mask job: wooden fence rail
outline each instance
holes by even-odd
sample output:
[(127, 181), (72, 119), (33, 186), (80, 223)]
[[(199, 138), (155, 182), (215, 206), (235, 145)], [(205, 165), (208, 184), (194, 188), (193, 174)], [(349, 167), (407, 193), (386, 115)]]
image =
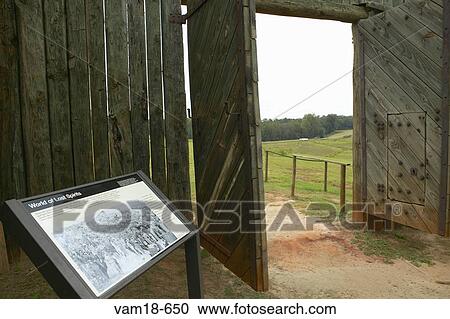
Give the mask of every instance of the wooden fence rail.
[(295, 193), (297, 176), (297, 161), (313, 162), (320, 163), (324, 163), (324, 184), (323, 186), (324, 192), (328, 192), (328, 182), (329, 164), (337, 165), (340, 166), (340, 209), (346, 204), (346, 187), (347, 167), (352, 166), (349, 164), (336, 161), (300, 156), (302, 155), (291, 155), (291, 156), (271, 151), (266, 151), (265, 158), (265, 181), (268, 182), (269, 180), (269, 154), (277, 155), (278, 156), (287, 158), (292, 159), (292, 172), (291, 193), (291, 197), (295, 197)]

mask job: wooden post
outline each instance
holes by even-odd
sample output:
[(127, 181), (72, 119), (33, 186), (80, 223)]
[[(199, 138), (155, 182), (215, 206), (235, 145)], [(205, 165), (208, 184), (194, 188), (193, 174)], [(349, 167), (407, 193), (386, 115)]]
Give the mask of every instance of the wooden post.
[(346, 171), (347, 165), (341, 165), (341, 170), (340, 189), (340, 208), (341, 210), (344, 206), (346, 202)]
[[(22, 120), (20, 100), (19, 81), (19, 61), (18, 40), (19, 36), (17, 30), (18, 22), (16, 18), (16, 11), (17, 9), (13, 0), (7, 0), (2, 2), (0, 13), (0, 57), (0, 74), (0, 143), (1, 147), (0, 156), (0, 163), (2, 175), (0, 179), (0, 202), (13, 198), (21, 198), (27, 195), (26, 190), (25, 171), (23, 149)], [(11, 236), (6, 236), (7, 230), (0, 222), (0, 273), (8, 270), (10, 264), (15, 263), (19, 260), (10, 259), (8, 260), (8, 256), (14, 257), (20, 255), (20, 250), (15, 242), (11, 241)], [(34, 54), (35, 59), (31, 59), (36, 64), (38, 54)], [(32, 93), (27, 96), (34, 96)], [(22, 31), (21, 36), (25, 33)], [(24, 49), (28, 49), (27, 45)]]
[[(170, 22), (170, 15), (181, 15), (181, 6), (179, 0), (166, 0), (161, 2), (162, 21), (164, 88), (164, 99), (166, 115), (165, 120), (166, 148), (167, 174), (167, 191), (168, 195), (171, 200), (182, 200), (191, 201), (191, 196), (189, 170), (189, 154), (187, 132), (185, 83), (184, 72), (184, 59), (182, 25)], [(192, 209), (192, 205), (187, 204), (185, 208)]]
[(328, 174), (328, 163), (326, 160), (324, 163), (324, 192), (327, 192)]
[(295, 197), (295, 192), (296, 176), (296, 172), (297, 168), (296, 167), (297, 162), (297, 158), (294, 154), (293, 158), (292, 175), (292, 180), (291, 193), (291, 197)]
[(151, 152), (151, 160), (152, 180), (165, 194), (167, 191), (166, 168), (166, 163), (164, 123), (162, 80), (161, 49), (161, 30), (160, 0), (146, 0), (147, 30), (148, 71), (148, 82), (150, 122)]
[[(366, 201), (367, 186), (366, 179), (366, 173), (364, 157), (366, 152), (365, 131), (365, 107), (364, 96), (365, 92), (364, 55), (364, 40), (357, 24), (352, 25), (354, 48), (354, 60), (353, 83), (354, 96), (353, 109), (353, 163), (352, 167), (353, 171), (353, 203), (360, 204)], [(362, 211), (354, 211), (352, 215), (353, 222), (366, 222), (366, 214)]]
[(265, 168), (265, 182), (268, 182), (268, 178), (269, 162), (269, 151), (266, 151), (266, 155)]

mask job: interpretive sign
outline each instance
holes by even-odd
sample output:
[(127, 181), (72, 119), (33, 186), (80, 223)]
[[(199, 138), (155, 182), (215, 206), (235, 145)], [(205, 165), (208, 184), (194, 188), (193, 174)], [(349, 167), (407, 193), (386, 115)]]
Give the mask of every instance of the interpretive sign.
[[(198, 231), (168, 200), (141, 171), (134, 174), (22, 200), (13, 200), (6, 203), (7, 208), (2, 215), (5, 224), (11, 228), (19, 243), (58, 294), (63, 297), (103, 298), (111, 296), (176, 248), (187, 241), (194, 240), (191, 251), (185, 251), (191, 256), (186, 259), (195, 264), (198, 260)], [(198, 266), (187, 265), (188, 270), (196, 272), (189, 279), (200, 281)], [(199, 283), (191, 283), (189, 288), (198, 287), (193, 297), (200, 297)]]

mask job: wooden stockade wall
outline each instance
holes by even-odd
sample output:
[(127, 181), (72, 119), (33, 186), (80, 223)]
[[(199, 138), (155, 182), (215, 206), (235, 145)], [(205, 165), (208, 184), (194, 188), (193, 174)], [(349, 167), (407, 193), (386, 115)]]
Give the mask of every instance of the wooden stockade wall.
[(444, 44), (449, 39), (443, 35), (443, 0), (410, 0), (401, 5), (383, 13), (361, 21), (354, 28), (356, 48), (355, 57), (355, 116), (359, 119), (355, 128), (355, 166), (362, 174), (355, 174), (356, 178), (355, 183), (363, 188), (354, 190), (363, 201), (372, 203), (376, 206), (369, 216), (381, 217), (402, 224), (433, 233), (448, 234), (447, 202), (442, 194), (447, 194), (448, 148), (448, 104), (445, 100), (445, 87), (448, 92), (448, 72), (443, 72), (443, 67), (446, 62), (443, 58)]
[[(180, 10), (179, 0), (0, 0), (0, 126), (1, 154), (0, 201), (28, 196), (141, 170), (152, 177), (155, 183), (174, 200), (190, 199), (183, 63), (182, 25), (170, 23), (167, 18), (169, 14)], [(6, 268), (3, 232), (0, 226), (0, 266)], [(17, 253), (13, 241), (7, 240), (10, 261)]]

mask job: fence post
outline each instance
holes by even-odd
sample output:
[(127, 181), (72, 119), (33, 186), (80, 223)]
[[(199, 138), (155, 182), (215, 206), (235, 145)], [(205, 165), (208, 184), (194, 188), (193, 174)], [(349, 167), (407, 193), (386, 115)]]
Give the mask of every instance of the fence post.
[(269, 164), (269, 151), (266, 151), (266, 155), (265, 170), (265, 182), (268, 182), (268, 178)]
[(346, 171), (347, 165), (341, 165), (341, 169), (340, 188), (340, 208), (341, 210), (344, 206), (346, 202)]
[(326, 160), (324, 163), (324, 192), (327, 192), (328, 174), (328, 163)]
[(292, 175), (291, 195), (291, 197), (295, 197), (295, 189), (296, 179), (296, 175), (297, 167), (296, 169), (297, 160), (297, 156), (294, 155), (293, 158)]

